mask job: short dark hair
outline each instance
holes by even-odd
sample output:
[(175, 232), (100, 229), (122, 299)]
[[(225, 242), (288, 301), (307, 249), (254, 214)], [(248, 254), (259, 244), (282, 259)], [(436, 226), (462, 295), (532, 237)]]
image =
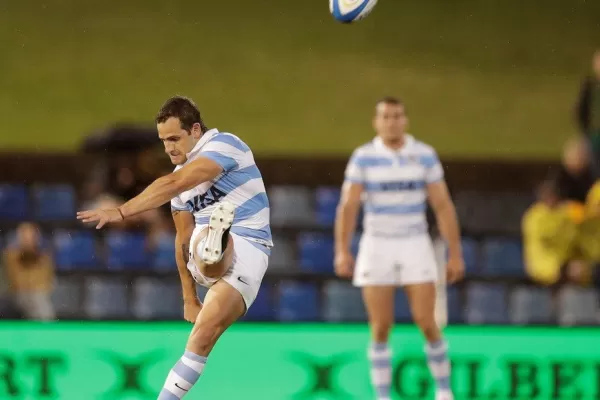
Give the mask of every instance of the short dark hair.
[(175, 96), (168, 99), (161, 107), (155, 119), (157, 124), (166, 122), (169, 118), (177, 118), (180, 120), (181, 128), (189, 132), (190, 132), (194, 124), (199, 123), (201, 128), (202, 134), (208, 130), (201, 117), (200, 111), (194, 102), (189, 98), (182, 96)]
[(396, 97), (392, 96), (385, 96), (383, 97), (377, 101), (376, 105), (382, 104), (399, 105), (403, 106), (404, 104), (402, 100)]

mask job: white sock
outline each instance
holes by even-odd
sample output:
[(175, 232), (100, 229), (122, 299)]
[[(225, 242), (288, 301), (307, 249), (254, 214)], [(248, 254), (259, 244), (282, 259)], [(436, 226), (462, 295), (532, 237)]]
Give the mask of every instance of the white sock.
[(207, 358), (188, 351), (187, 350), (169, 373), (165, 383), (159, 395), (158, 400), (178, 400), (184, 397), (198, 380), (204, 368)]
[(425, 348), (430, 371), (436, 383), (437, 391), (450, 391), (450, 363), (447, 354), (447, 343), (442, 339), (436, 342), (428, 343)]
[(391, 352), (387, 344), (388, 343), (373, 343), (369, 350), (369, 358), (371, 365), (371, 380), (377, 395), (377, 400), (389, 400), (391, 395), (390, 393), (392, 369), (391, 366)]

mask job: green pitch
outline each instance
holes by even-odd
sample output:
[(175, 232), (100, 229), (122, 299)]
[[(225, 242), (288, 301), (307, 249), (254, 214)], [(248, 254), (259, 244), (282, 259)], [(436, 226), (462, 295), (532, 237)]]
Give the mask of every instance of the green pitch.
[(344, 154), (371, 137), (370, 122), (373, 101), (385, 94), (397, 94), (407, 101), (413, 133), (437, 147), (442, 155), (481, 158), (556, 157), (565, 138), (575, 132), (571, 113), (582, 73), (586, 71), (595, 42), (600, 3), (581, 0), (534, 2), (514, 0), (420, 0), (382, 1), (368, 19), (351, 26), (336, 23), (329, 15), (326, 0), (283, 1), (279, 0), (176, 1), (143, 0), (90, 2), (67, 0), (44, 2), (25, 0), (4, 3), (0, 18), (1, 55), (0, 68), (0, 108), (2, 112), (1, 149), (74, 150), (85, 134), (118, 120), (151, 123), (158, 106), (171, 94), (186, 94), (198, 101), (208, 124), (242, 135), (259, 154)]

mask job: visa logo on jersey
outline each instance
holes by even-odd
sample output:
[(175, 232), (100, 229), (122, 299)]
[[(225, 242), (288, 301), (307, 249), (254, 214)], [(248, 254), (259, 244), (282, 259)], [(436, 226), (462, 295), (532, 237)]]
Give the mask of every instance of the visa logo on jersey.
[(330, 0), (329, 3), (331, 13), (335, 19), (343, 23), (349, 23), (360, 20), (369, 15), (377, 3), (377, 0)]
[(208, 191), (189, 200), (186, 203), (192, 208), (193, 212), (198, 212), (205, 208), (214, 204), (222, 198), (226, 196), (226, 193), (212, 186)]

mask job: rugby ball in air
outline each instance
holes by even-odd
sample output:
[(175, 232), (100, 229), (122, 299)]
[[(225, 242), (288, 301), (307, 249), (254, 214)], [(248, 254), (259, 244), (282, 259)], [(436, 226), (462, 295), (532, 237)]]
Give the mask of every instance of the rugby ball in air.
[(362, 19), (369, 15), (377, 3), (377, 0), (329, 0), (330, 10), (331, 13), (335, 19), (343, 23), (351, 23)]

